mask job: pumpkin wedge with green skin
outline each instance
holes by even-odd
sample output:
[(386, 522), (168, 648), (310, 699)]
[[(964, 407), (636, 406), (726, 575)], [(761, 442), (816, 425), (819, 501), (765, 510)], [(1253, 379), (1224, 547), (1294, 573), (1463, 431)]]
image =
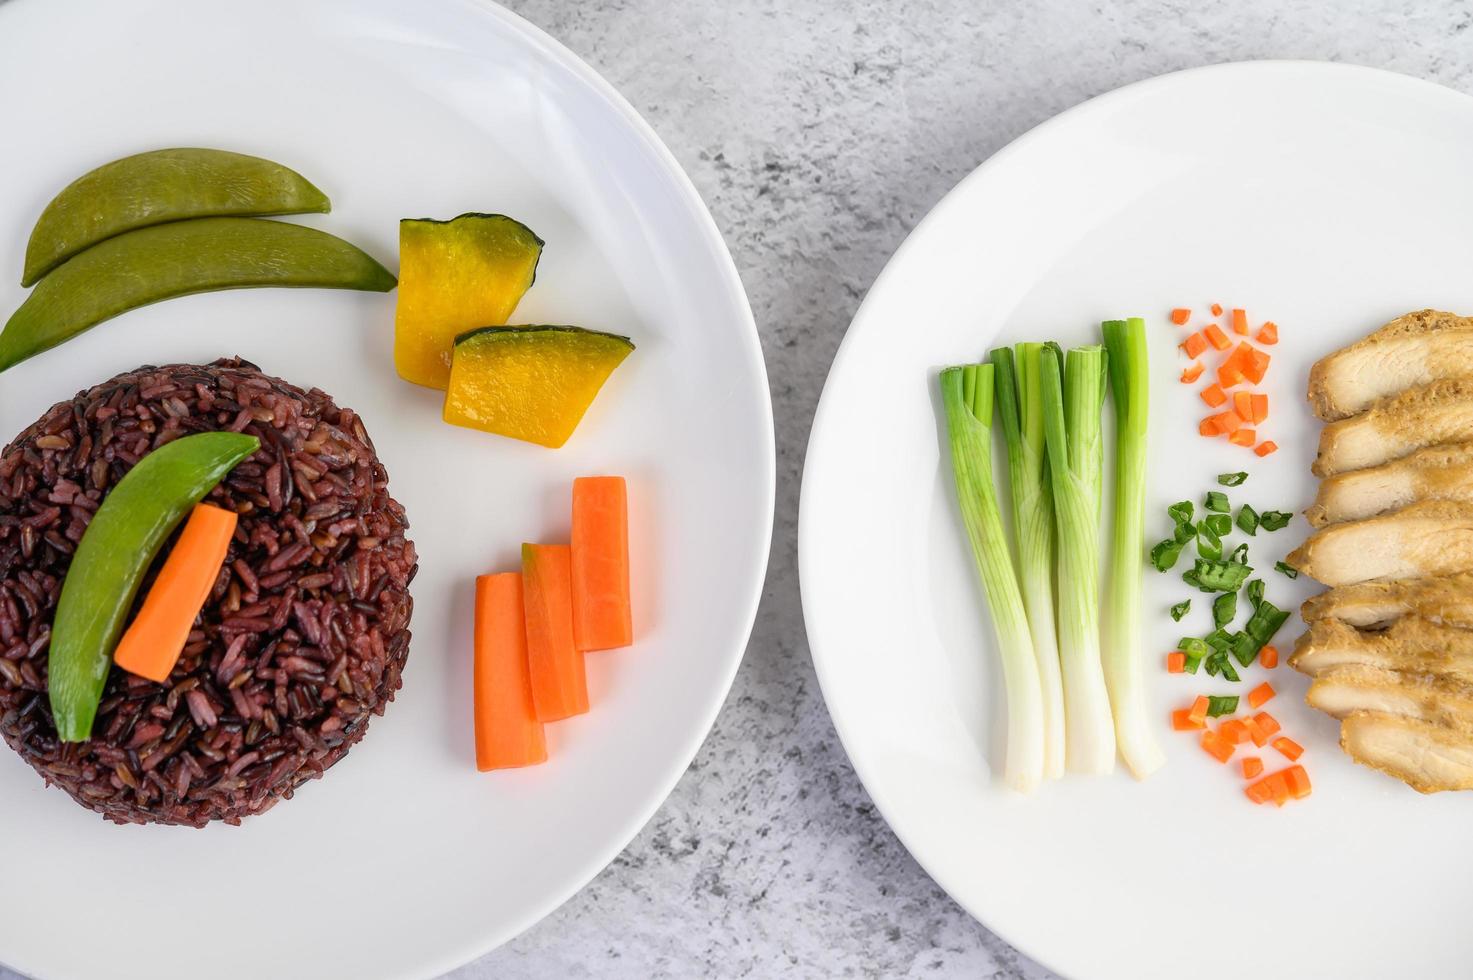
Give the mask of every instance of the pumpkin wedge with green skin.
[(544, 242), (523, 224), (502, 214), (466, 213), (448, 221), (403, 219), (400, 226), (400, 285), (395, 324), (395, 366), (405, 381), (444, 390), (449, 381), (452, 350), (458, 335), (477, 327), (505, 324), (533, 282)]
[(444, 410), (444, 421), (554, 448), (561, 447), (572, 434), (610, 374), (635, 348), (628, 337), (565, 326), (513, 326), (484, 328), (463, 334), (456, 340)]

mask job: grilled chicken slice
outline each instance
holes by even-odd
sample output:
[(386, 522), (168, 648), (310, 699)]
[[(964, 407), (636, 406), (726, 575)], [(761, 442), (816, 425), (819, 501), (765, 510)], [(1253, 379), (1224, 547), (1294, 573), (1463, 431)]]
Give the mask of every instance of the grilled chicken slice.
[(1456, 679), (1425, 674), (1416, 674), (1359, 665), (1330, 668), (1314, 679), (1307, 690), (1306, 702), (1312, 707), (1342, 719), (1355, 712), (1370, 711), (1446, 726), (1463, 731), (1473, 731), (1473, 687)]
[(1385, 626), (1405, 616), (1414, 616), (1437, 623), (1473, 630), (1473, 573), (1434, 578), (1408, 579), (1379, 582), (1368, 582), (1331, 589), (1307, 600), (1300, 609), (1302, 617), (1308, 625), (1327, 619), (1341, 621), (1351, 626), (1364, 628)]
[(1340, 521), (1361, 519), (1404, 506), (1417, 500), (1456, 500), (1473, 502), (1473, 442), (1423, 449), (1401, 459), (1375, 467), (1349, 471), (1328, 477), (1321, 482), (1315, 503), (1305, 513), (1311, 525), (1317, 527)]
[(1473, 685), (1473, 632), (1436, 624), (1416, 617), (1402, 618), (1385, 631), (1362, 631), (1334, 619), (1318, 620), (1299, 640), (1288, 664), (1305, 674), (1319, 676), (1340, 667), (1359, 665), (1413, 673), (1445, 675)]
[(1312, 469), (1317, 476), (1329, 476), (1351, 470), (1380, 465), (1405, 456), (1421, 448), (1450, 443), (1473, 441), (1473, 378), (1457, 378), (1437, 381), (1379, 399), (1366, 412), (1326, 425), (1321, 431), (1318, 454)]
[(1344, 718), (1341, 733), (1341, 747), (1356, 761), (1401, 780), (1422, 793), (1473, 789), (1473, 736), (1437, 725), (1401, 717), (1372, 712), (1356, 712)]
[(1287, 558), (1288, 564), (1327, 586), (1342, 586), (1383, 578), (1421, 578), (1473, 571), (1473, 502), (1430, 501), (1413, 504), (1388, 514), (1359, 521), (1336, 523), (1317, 530)]
[(1316, 416), (1329, 422), (1364, 411), (1378, 398), (1445, 378), (1473, 377), (1473, 319), (1433, 310), (1422, 310), (1399, 317), (1358, 342), (1320, 359), (1310, 371), (1308, 396)]

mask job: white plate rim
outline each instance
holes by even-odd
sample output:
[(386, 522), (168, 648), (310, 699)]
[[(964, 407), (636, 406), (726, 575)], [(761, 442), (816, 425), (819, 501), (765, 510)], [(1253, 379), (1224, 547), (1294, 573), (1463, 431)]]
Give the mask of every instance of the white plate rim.
[(841, 658), (820, 651), (826, 648), (810, 610), (814, 607), (810, 582), (818, 578), (819, 554), (807, 528), (813, 523), (805, 519), (813, 504), (808, 490), (812, 464), (826, 452), (825, 433), (834, 426), (832, 405), (827, 396), (833, 382), (858, 344), (856, 338), (876, 328), (866, 316), (872, 297), (886, 287), (907, 254), (934, 224), (939, 224), (940, 215), (1005, 162), (1055, 131), (1108, 111), (1116, 104), (1148, 90), (1168, 88), (1190, 78), (1211, 75), (1232, 76), (1287, 69), (1369, 78), (1461, 101), (1473, 98), (1437, 83), (1394, 71), (1355, 64), (1298, 59), (1258, 59), (1187, 68), (1143, 79), (1094, 96), (1041, 122), (1003, 146), (957, 182), (909, 232), (877, 276), (854, 315), (825, 378), (806, 448), (800, 491), (798, 537), (799, 586), (807, 640), (818, 683), (841, 745), (857, 776), (892, 832), (930, 878), (977, 922), (1031, 960), (1060, 975), (1047, 950), (1014, 941), (1006, 928), (993, 925), (1008, 919), (994, 906), (962, 900), (958, 876), (950, 871), (904, 825), (869, 761), (853, 750), (857, 728), (851, 716), (834, 707), (832, 693)]

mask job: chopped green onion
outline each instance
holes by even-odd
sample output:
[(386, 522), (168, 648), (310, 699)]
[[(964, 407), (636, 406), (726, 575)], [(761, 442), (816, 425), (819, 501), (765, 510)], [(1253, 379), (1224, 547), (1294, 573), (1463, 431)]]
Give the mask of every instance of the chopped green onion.
[(1194, 655), (1199, 657), (1206, 656), (1210, 649), (1207, 643), (1202, 639), (1194, 637), (1184, 637), (1177, 643), (1177, 648), (1190, 656)]
[(1266, 600), (1262, 600), (1257, 606), (1244, 628), (1244, 632), (1258, 642), (1260, 647), (1270, 642), (1275, 634), (1288, 618), (1289, 613), (1279, 609)]
[(1219, 717), (1237, 712), (1239, 701), (1239, 695), (1231, 696), (1208, 696), (1207, 717)]
[(1278, 561), (1275, 565), (1275, 570), (1280, 572), (1290, 579), (1296, 579), (1300, 572), (1295, 568), (1282, 561)]
[(1243, 471), (1232, 473), (1228, 473), (1220, 474), (1217, 478), (1219, 484), (1228, 487), (1235, 487), (1244, 483), (1248, 476), (1247, 472)]
[(1183, 667), (1183, 672), (1191, 674), (1196, 674), (1204, 659), (1202, 654), (1187, 653), (1184, 660)]
[(1248, 582), (1245, 589), (1246, 596), (1255, 607), (1262, 602), (1265, 588), (1264, 582), (1260, 579), (1253, 579)]
[(1224, 592), (1213, 601), (1213, 617), (1215, 625), (1219, 628), (1227, 626), (1236, 615), (1237, 603), (1237, 594), (1233, 592)]
[(1220, 652), (1224, 652), (1231, 648), (1233, 636), (1220, 627), (1206, 637), (1204, 642), (1212, 649)]
[(1207, 518), (1197, 524), (1197, 552), (1203, 558), (1216, 560), (1221, 558), (1222, 554), (1221, 538), (1212, 528)]
[(1207, 511), (1223, 513), (1227, 513), (1231, 510), (1227, 495), (1218, 491), (1209, 491), (1206, 495), (1204, 502), (1204, 507)]
[(1203, 520), (1219, 538), (1223, 537), (1231, 533), (1233, 524), (1231, 518), (1225, 514), (1210, 514)]
[(1154, 568), (1159, 572), (1169, 571), (1177, 562), (1183, 548), (1183, 543), (1171, 539), (1167, 539), (1160, 542), (1150, 550), (1150, 560)]
[(1200, 558), (1195, 561), (1193, 569), (1183, 576), (1192, 575), (1191, 583), (1204, 592), (1235, 592), (1251, 574), (1253, 570), (1250, 566), (1236, 562)]
[(1259, 514), (1249, 504), (1243, 504), (1240, 508), (1236, 520), (1236, 524), (1239, 529), (1250, 536), (1255, 536), (1260, 522)]
[(1263, 645), (1245, 630), (1236, 634), (1231, 652), (1234, 658), (1245, 668), (1252, 665)]
[(1033, 643), (998, 504), (992, 469), (993, 365), (987, 364), (943, 369), (940, 378), (954, 477), (964, 525), (991, 614), (1002, 664), (1008, 706), (1005, 783), (1023, 793), (1034, 789), (1042, 778), (1044, 754), (1043, 705)]
[(1219, 658), (1218, 669), (1219, 674), (1225, 679), (1232, 682), (1240, 682), (1240, 677), (1227, 654), (1224, 652), (1220, 652), (1215, 655)]
[(1176, 525), (1174, 529), (1174, 539), (1177, 543), (1184, 544), (1194, 538), (1196, 534), (1196, 530), (1195, 525), (1190, 522), (1184, 522)]
[(1240, 564), (1247, 564), (1248, 554), (1248, 547), (1247, 543), (1242, 543), (1230, 554), (1229, 561)]
[(1191, 600), (1189, 599), (1171, 606), (1169, 611), (1173, 620), (1179, 622), (1186, 614), (1190, 610)]
[(1194, 515), (1194, 507), (1191, 501), (1184, 500), (1168, 507), (1167, 512), (1175, 524), (1191, 523)]
[(1273, 511), (1265, 511), (1259, 517), (1261, 527), (1267, 531), (1275, 531), (1286, 527), (1292, 519), (1293, 515), (1289, 512)]

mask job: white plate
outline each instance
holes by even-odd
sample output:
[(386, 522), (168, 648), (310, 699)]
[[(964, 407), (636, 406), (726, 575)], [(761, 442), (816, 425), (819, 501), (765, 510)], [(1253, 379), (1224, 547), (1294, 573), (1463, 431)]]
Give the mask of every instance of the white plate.
[[(1237, 772), (1214, 764), (1189, 737), (1167, 731), (1168, 710), (1221, 686), (1204, 677), (1168, 677), (1160, 663), (1179, 635), (1211, 628), (1201, 596), (1180, 628), (1164, 609), (1189, 594), (1177, 576), (1149, 575), (1146, 592), (1150, 689), (1170, 765), (1147, 782), (1072, 777), (1024, 800), (1002, 791), (995, 776), (1002, 708), (989, 624), (961, 532), (938, 426), (935, 370), (1026, 337), (1075, 344), (1097, 339), (1100, 319), (1139, 313), (1150, 321), (1153, 386), (1149, 535), (1166, 536), (1165, 505), (1184, 496), (1200, 500), (1218, 472), (1249, 469), (1249, 483), (1229, 495), (1262, 508), (1301, 509), (1313, 493), (1308, 471), (1316, 431), (1302, 400), (1307, 368), (1315, 358), (1403, 312), (1427, 306), (1473, 313), (1473, 100), (1430, 84), (1376, 71), (1318, 64), (1258, 63), (1189, 71), (1126, 88), (1067, 113), (1018, 141), (963, 181), (906, 241), (868, 295), (834, 364), (813, 431), (802, 494), (800, 555), (807, 630), (824, 694), (847, 752), (882, 813), (920, 863), (961, 905), (1022, 951), (1075, 980), (1159, 978), (1467, 976), (1466, 910), (1473, 902), (1473, 797), (1424, 797), (1347, 759), (1337, 747), (1337, 725), (1302, 706), (1305, 679), (1281, 667), (1273, 712), (1304, 746), (1315, 794), (1283, 811), (1250, 805)], [(1215, 300), (1279, 322), (1283, 334), (1268, 381), (1274, 413), (1263, 428), (1283, 449), (1269, 460), (1194, 433), (1205, 406), (1176, 378), (1182, 367), (1166, 312), (1181, 304), (1202, 310)], [(1293, 608), (1310, 589), (1270, 571), (1306, 530), (1302, 520), (1253, 542), (1273, 600)], [(1278, 636), (1286, 649), (1301, 628), (1296, 616)]]
[[(412, 650), (401, 695), (347, 759), (293, 800), (237, 829), (117, 828), (50, 789), (10, 751), (0, 749), (0, 961), (40, 977), (434, 976), (493, 948), (566, 900), (619, 852), (665, 798), (709, 729), (737, 668), (754, 616), (768, 550), (774, 494), (773, 430), (764, 369), (751, 315), (728, 253), (692, 187), (649, 128), (601, 79), (544, 35), (492, 4), (459, 0), (408, 5), (387, 0), (225, 3), (20, 0), (0, 9), (0, 126), (7, 152), (0, 154), (0, 310), (15, 307), (25, 236), (49, 197), (85, 169), (130, 152), (167, 145), (214, 145), (258, 153), (298, 168), (332, 197), (334, 213), (302, 220), (347, 237), (396, 268), (398, 218), (501, 210), (523, 219), (548, 241), (535, 285), (517, 312), (519, 322), (569, 322), (633, 335), (639, 350), (614, 376), (567, 447), (555, 452), (441, 424), (437, 394), (396, 380), (390, 359), (394, 295), (257, 290), (192, 297), (129, 314), (6, 374), (0, 386), (0, 430), (15, 433), (54, 401), (139, 363), (239, 354), (292, 381), (320, 386), (362, 413), (409, 514), (421, 558)], [(637, 645), (589, 657), (592, 713), (550, 728), (552, 762), (528, 771), (478, 775), (472, 753), (469, 682), (471, 581), (477, 573), (515, 567), (520, 541), (566, 539), (571, 478), (599, 471), (630, 477)]]

